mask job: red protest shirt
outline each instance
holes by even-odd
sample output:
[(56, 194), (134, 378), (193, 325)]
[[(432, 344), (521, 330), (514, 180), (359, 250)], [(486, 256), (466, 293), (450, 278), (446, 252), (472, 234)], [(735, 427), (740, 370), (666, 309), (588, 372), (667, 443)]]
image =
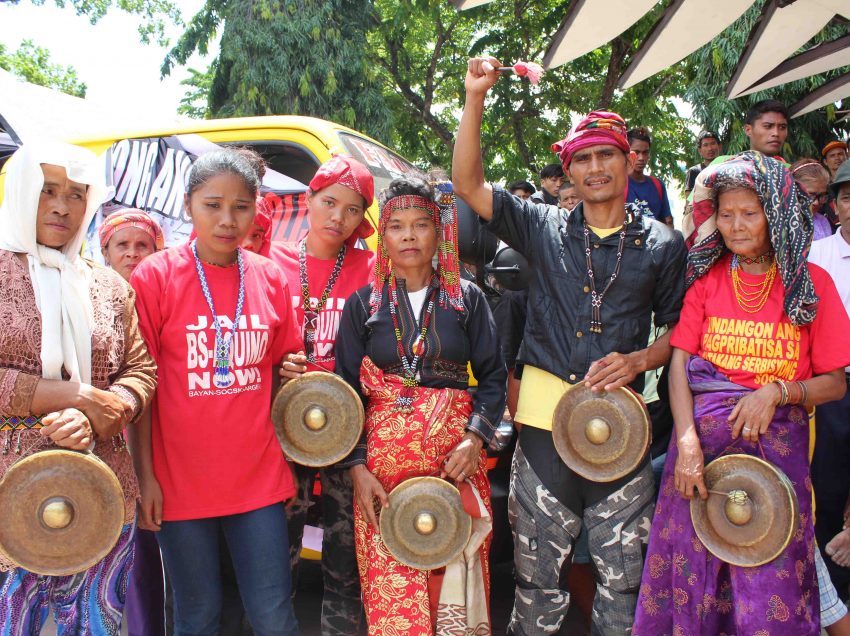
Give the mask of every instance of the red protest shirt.
[[(671, 335), (671, 345), (703, 358), (712, 363), (734, 383), (755, 389), (778, 379), (789, 381), (803, 380), (844, 367), (850, 362), (850, 320), (829, 274), (819, 266), (809, 263), (808, 267), (819, 301), (815, 321), (800, 328), (792, 324), (783, 310), (784, 290), (778, 271), (764, 307), (755, 314), (742, 310), (735, 297), (730, 270), (731, 254), (722, 258), (686, 292), (680, 318)], [(759, 283), (764, 277), (750, 275), (738, 269), (743, 282)]]
[[(168, 521), (206, 518), (246, 512), (282, 501), (294, 495), (293, 479), (270, 420), (273, 368), (285, 355), (301, 348), (291, 303), (291, 295), (280, 269), (268, 259), (243, 250), (245, 289), (242, 315), (231, 348), (230, 386), (218, 389), (213, 382), (215, 330), (188, 243), (154, 254), (143, 261), (132, 274), (131, 283), (136, 292), (140, 331), (158, 367), (158, 384), (152, 405), (152, 445), (154, 470), (163, 492), (163, 519)], [(219, 267), (204, 264), (204, 270), (223, 332), (228, 334), (235, 315), (239, 278), (237, 266)]]
[[(315, 364), (308, 363), (308, 371), (327, 371), (333, 373), (335, 366), (335, 343), (343, 308), (346, 301), (354, 292), (368, 284), (374, 277), (375, 254), (371, 251), (354, 248), (349, 246), (336, 282), (323, 309), (319, 314), (314, 352)], [(286, 243), (273, 243), (269, 257), (283, 270), (292, 296), (292, 304), (295, 309), (298, 328), (303, 344), (304, 330), (304, 315), (299, 263), (299, 242)], [(307, 255), (306, 260), (310, 299), (313, 306), (317, 305), (331, 276), (336, 259), (320, 259)]]

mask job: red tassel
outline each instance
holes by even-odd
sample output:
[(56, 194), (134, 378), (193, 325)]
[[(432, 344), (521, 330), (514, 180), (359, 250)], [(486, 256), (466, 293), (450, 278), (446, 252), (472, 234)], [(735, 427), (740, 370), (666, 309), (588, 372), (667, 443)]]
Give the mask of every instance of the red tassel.
[(513, 67), (516, 74), (522, 77), (527, 77), (532, 85), (537, 85), (542, 77), (544, 70), (542, 66), (536, 63), (519, 61)]

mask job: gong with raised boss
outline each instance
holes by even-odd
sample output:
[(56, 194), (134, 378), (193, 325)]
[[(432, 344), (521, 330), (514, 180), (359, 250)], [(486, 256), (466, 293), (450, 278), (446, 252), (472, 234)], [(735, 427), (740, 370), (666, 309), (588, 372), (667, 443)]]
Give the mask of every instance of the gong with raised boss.
[(770, 562), (782, 553), (791, 540), (799, 522), (799, 508), (796, 494), (790, 481), (783, 472), (765, 460), (749, 455), (735, 454), (718, 457), (706, 466), (704, 480), (710, 496), (705, 500), (697, 496), (691, 499), (690, 508), (691, 519), (698, 538), (713, 555), (730, 564), (743, 567), (753, 567)]
[(422, 570), (432, 570), (445, 566), (460, 555), (470, 538), (472, 527), (472, 519), (464, 509), (458, 489), (450, 483), (436, 477), (416, 477), (404, 481), (389, 493), (389, 506), (381, 511), (379, 524), (382, 539), (387, 548), (396, 559), (407, 566)]
[(19, 567), (34, 573), (49, 576), (68, 576), (87, 570), (108, 555), (119, 539), (125, 516), (125, 509), (121, 485), (112, 470), (93, 454), (66, 450), (45, 450), (23, 458), (10, 467), (0, 483), (0, 551)]
[(316, 467), (328, 466), (344, 459), (354, 448), (361, 436), (365, 419), (362, 401), (353, 388), (338, 376), (325, 372), (308, 372), (286, 383), (276, 395), (272, 408), (272, 419), (279, 442), (285, 454), (292, 460), (305, 466)]
[(608, 392), (593, 392), (581, 383), (569, 389), (560, 399), (554, 412), (552, 432), (554, 445), (562, 460), (578, 475), (595, 482), (610, 482), (625, 476), (637, 468), (646, 457), (651, 443), (651, 422), (645, 406), (640, 397), (630, 389), (625, 387)]

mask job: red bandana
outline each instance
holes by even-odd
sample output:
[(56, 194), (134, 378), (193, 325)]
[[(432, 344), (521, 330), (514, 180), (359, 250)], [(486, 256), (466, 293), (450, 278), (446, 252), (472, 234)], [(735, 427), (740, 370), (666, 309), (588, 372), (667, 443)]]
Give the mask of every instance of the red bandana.
[(596, 145), (614, 145), (627, 154), (631, 151), (627, 136), (626, 124), (622, 117), (616, 113), (603, 111), (594, 111), (589, 114), (570, 131), (566, 138), (552, 145), (553, 151), (559, 156), (564, 168), (567, 170), (574, 154), (581, 149)]
[[(363, 164), (350, 157), (343, 155), (335, 155), (320, 166), (309, 185), (311, 192), (316, 193), (329, 186), (338, 183), (358, 193), (364, 198), (366, 208), (372, 205), (374, 198), (374, 181), (371, 173)], [(365, 215), (363, 220), (347, 242), (352, 243), (359, 238), (365, 238), (372, 235), (375, 231)]]

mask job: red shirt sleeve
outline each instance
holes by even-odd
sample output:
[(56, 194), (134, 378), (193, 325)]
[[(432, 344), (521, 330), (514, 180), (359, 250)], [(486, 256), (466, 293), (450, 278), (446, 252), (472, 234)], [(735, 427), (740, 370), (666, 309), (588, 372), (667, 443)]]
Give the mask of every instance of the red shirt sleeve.
[(820, 299), (815, 319), (810, 328), (811, 361), (813, 373), (817, 375), (837, 370), (850, 365), (850, 319), (830, 275), (819, 266), (809, 263), (808, 267), (815, 287), (815, 291)]
[(280, 309), (281, 323), (274, 336), (271, 347), (272, 360), (274, 365), (278, 365), (284, 356), (290, 353), (296, 353), (304, 348), (297, 322), (294, 308), (292, 304), (292, 298), (287, 281), (282, 271), (277, 264), (269, 261), (267, 265), (273, 288), (275, 292), (275, 305)]
[(705, 320), (705, 304), (704, 299), (705, 277), (699, 279), (686, 291), (679, 319), (672, 332), (670, 342), (672, 346), (684, 350), (693, 355), (698, 354)]
[(157, 266), (161, 259), (156, 254), (144, 260), (134, 271), (129, 281), (136, 293), (136, 309), (139, 321), (139, 329), (150, 354), (155, 360), (159, 361), (160, 337), (160, 331), (162, 322), (161, 307), (161, 301), (163, 290), (163, 277)]

